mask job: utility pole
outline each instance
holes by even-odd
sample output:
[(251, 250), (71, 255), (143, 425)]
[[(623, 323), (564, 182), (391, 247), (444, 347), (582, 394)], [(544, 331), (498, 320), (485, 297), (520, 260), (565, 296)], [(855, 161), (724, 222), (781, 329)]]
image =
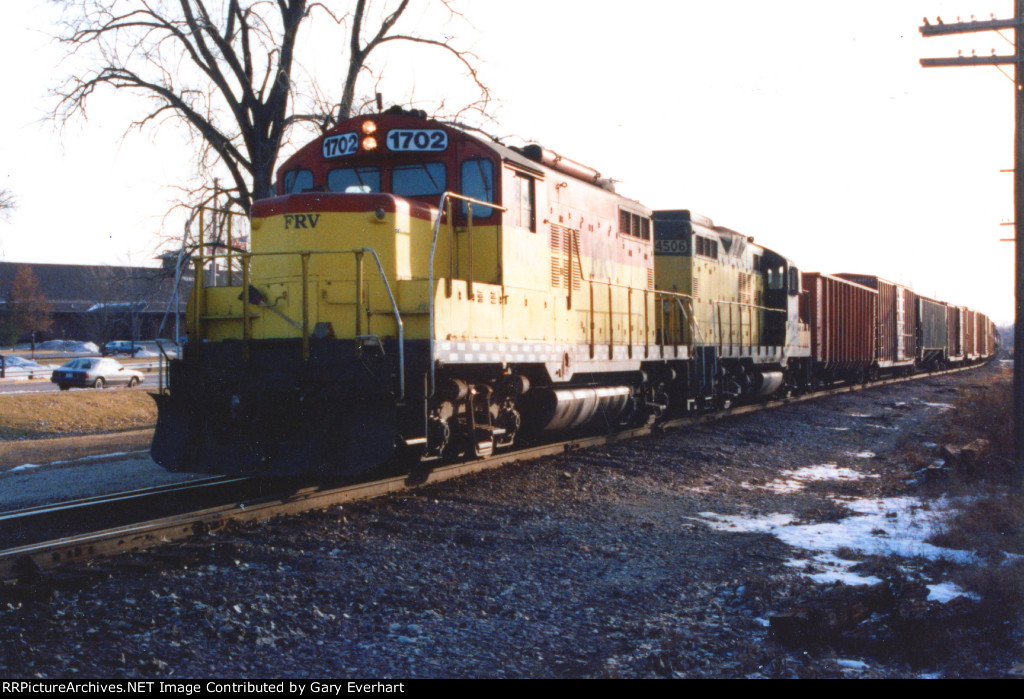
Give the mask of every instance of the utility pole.
[(922, 67), (938, 67), (992, 65), (1014, 65), (1014, 87), (1015, 105), (1014, 128), (1014, 206), (1015, 290), (1014, 362), (1013, 386), (1014, 408), (1014, 443), (1015, 477), (1018, 485), (1024, 484), (1024, 229), (1024, 146), (1024, 23), (1024, 0), (1014, 0), (1014, 15), (1013, 19), (976, 21), (945, 24), (939, 19), (937, 24), (929, 24), (927, 18), (920, 30), (924, 37), (940, 36), (1007, 29), (1013, 29), (1014, 55), (995, 55), (948, 58), (921, 59)]

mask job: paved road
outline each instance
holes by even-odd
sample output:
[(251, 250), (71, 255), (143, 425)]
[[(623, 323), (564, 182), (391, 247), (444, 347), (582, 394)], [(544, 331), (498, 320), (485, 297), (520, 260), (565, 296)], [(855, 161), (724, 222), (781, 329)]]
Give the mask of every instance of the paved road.
[[(26, 393), (40, 393), (59, 392), (58, 386), (47, 379), (45, 380), (38, 379), (34, 380), (6, 381), (0, 381), (0, 395)], [(144, 374), (143, 382), (136, 388), (130, 390), (155, 390), (158, 385), (158, 378), (157, 373)], [(129, 390), (122, 387), (102, 389), (104, 390)], [(97, 389), (80, 389), (74, 388), (70, 391), (91, 390)]]

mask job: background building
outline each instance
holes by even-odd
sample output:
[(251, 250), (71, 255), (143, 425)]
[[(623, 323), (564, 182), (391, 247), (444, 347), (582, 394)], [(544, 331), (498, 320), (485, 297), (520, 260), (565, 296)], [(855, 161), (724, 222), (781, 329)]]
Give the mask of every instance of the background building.
[(176, 310), (183, 322), (186, 305), (193, 278), (191, 272), (186, 272), (179, 283), (180, 291), (175, 310), (174, 291), (175, 264), (173, 254), (162, 267), (138, 267), (0, 262), (0, 329), (8, 336), (0, 338), (0, 342), (9, 342), (14, 334), (19, 342), (31, 341), (32, 329), (13, 327), (14, 308), (18, 301), (13, 295), (15, 277), (19, 268), (28, 268), (38, 281), (38, 290), (49, 305), (52, 322), (49, 328), (36, 333), (36, 340), (61, 339), (91, 341), (99, 344), (113, 339), (152, 340), (159, 336), (174, 339)]

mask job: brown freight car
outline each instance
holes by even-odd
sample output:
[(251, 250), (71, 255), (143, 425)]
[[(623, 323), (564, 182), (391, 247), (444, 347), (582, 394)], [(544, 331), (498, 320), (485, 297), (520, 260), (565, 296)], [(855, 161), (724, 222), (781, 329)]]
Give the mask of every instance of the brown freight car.
[(944, 303), (919, 296), (917, 302), (918, 364), (921, 368), (929, 370), (937, 370), (944, 367), (948, 364), (949, 328), (949, 307)]
[(827, 384), (839, 380), (862, 380), (870, 376), (875, 370), (877, 343), (877, 330), (876, 312), (878, 291), (867, 286), (843, 278), (817, 273), (803, 273), (803, 288), (805, 295), (801, 302), (802, 319), (811, 325), (811, 354), (814, 382)]
[(917, 295), (908, 287), (872, 275), (841, 273), (836, 276), (877, 290), (876, 329), (877, 352), (876, 359), (877, 367), (886, 373), (899, 374), (910, 374), (918, 357), (917, 314)]
[(959, 364), (965, 359), (965, 308), (946, 303), (947, 309), (947, 330), (946, 361), (950, 364)]
[(977, 312), (973, 310), (965, 308), (965, 360), (971, 362), (976, 361), (979, 357), (977, 337)]
[(976, 315), (977, 321), (976, 333), (977, 341), (977, 351), (979, 359), (986, 359), (990, 357), (994, 354), (994, 343), (993, 334), (991, 331), (991, 324), (986, 314), (978, 312)]

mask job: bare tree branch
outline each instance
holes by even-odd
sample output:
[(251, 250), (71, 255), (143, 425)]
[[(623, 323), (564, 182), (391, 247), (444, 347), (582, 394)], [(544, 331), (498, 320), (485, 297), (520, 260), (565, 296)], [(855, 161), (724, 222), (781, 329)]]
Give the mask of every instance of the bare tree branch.
[(8, 190), (4, 189), (0, 191), (0, 219), (6, 220), (10, 217), (10, 213), (16, 206), (16, 200), (13, 194)]
[[(479, 75), (479, 56), (455, 46), (450, 39), (438, 40), (398, 29), (414, 0), (348, 0), (348, 10), (338, 10), (338, 2), (299, 0), (53, 0), (65, 9), (60, 39), (70, 55), (92, 67), (68, 77), (54, 92), (57, 102), (52, 116), (62, 124), (75, 117), (87, 117), (87, 108), (97, 93), (123, 91), (147, 98), (148, 106), (130, 120), (128, 130), (177, 122), (186, 126), (196, 146), (196, 169), (221, 173), (231, 184), (214, 188), (241, 212), (248, 213), (254, 200), (274, 195), (273, 180), (279, 154), (293, 127), (308, 125), (322, 133), (340, 120), (372, 107), (373, 97), (357, 99), (359, 81), (369, 75), (380, 85), (381, 75), (369, 62), (370, 55), (384, 45), (408, 44), (448, 53), (462, 65), (480, 97), (454, 111), (454, 119), (471, 112), (485, 115), (492, 97)], [(347, 34), (347, 54), (339, 64), (344, 79), (340, 95), (332, 97), (337, 87), (306, 79), (297, 84), (294, 77), (312, 78), (298, 62), (299, 34), (314, 12), (326, 16)], [(449, 0), (418, 0), (417, 6), (439, 3), (450, 20), (467, 21)], [(207, 196), (212, 190), (208, 182), (189, 189), (190, 196)]]

